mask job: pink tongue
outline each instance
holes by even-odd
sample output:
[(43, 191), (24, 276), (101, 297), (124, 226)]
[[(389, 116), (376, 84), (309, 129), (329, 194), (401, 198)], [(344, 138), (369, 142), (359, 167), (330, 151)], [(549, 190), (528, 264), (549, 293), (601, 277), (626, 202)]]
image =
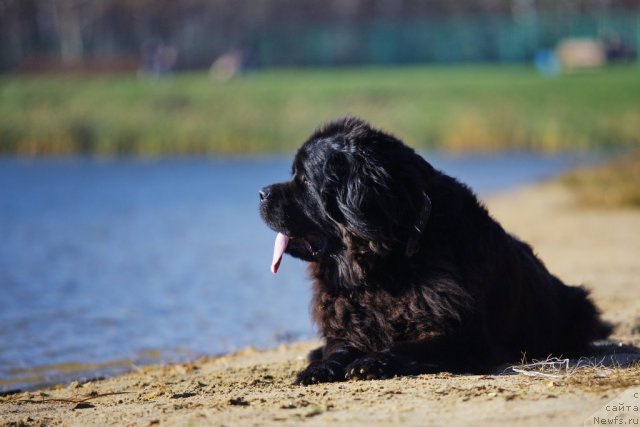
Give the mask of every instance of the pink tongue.
[(275, 275), (277, 272), (283, 255), (287, 247), (290, 238), (281, 233), (278, 233), (275, 240), (274, 246), (273, 257), (271, 267), (271, 272)]

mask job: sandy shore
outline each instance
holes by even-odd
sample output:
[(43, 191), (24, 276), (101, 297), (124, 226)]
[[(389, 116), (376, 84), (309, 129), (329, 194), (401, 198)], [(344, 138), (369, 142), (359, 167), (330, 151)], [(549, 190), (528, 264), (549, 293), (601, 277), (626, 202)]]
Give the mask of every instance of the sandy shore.
[[(349, 382), (300, 387), (290, 385), (296, 371), (303, 367), (305, 354), (318, 343), (301, 343), (266, 352), (259, 352), (249, 349), (237, 354), (180, 365), (144, 368), (137, 372), (106, 380), (0, 397), (0, 425), (224, 425), (228, 426), (279, 425), (485, 425), (551, 426), (580, 425), (610, 400), (618, 398), (625, 389), (640, 387), (640, 366), (637, 362), (629, 367), (596, 367), (578, 370), (563, 378), (535, 377), (521, 374), (463, 375), (438, 374), (378, 381)], [(594, 298), (603, 310), (606, 318), (617, 324), (615, 338), (631, 346), (640, 342), (640, 211), (586, 209), (577, 207), (570, 192), (558, 184), (552, 183), (528, 188), (493, 198), (487, 202), (491, 212), (506, 228), (531, 243), (550, 269), (569, 283), (583, 283), (593, 290)], [(617, 353), (628, 353), (625, 361), (639, 358), (632, 348), (621, 348)]]

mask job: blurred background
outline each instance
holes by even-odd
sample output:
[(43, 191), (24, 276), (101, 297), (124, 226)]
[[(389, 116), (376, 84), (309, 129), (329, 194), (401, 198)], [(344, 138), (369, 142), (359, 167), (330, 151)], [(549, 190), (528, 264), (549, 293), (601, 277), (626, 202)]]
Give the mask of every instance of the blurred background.
[[(257, 212), (258, 188), (288, 178), (292, 153), (319, 123), (348, 114), (358, 115), (397, 135), (438, 167), (470, 184), (482, 197), (619, 155), (630, 157), (622, 204), (638, 206), (638, 156), (631, 155), (640, 143), (640, 1), (634, 0), (189, 0), (0, 0), (0, 189), (0, 392), (127, 371), (145, 363), (160, 363), (234, 351), (245, 346), (267, 347), (315, 336), (308, 318), (309, 285), (301, 262), (286, 258), (277, 277), (268, 273), (274, 235), (261, 222)], [(609, 174), (590, 180), (591, 195), (612, 194)]]

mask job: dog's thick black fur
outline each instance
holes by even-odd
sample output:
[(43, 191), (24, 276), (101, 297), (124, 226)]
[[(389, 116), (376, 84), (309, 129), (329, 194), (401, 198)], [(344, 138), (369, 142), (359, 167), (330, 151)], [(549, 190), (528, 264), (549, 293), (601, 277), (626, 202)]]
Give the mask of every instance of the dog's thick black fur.
[(357, 379), (384, 378), (389, 376), (444, 370), (463, 372), (478, 372), (501, 363), (520, 360), (523, 354), (532, 357), (580, 355), (593, 340), (607, 338), (612, 327), (599, 319), (598, 311), (583, 288), (568, 286), (549, 272), (527, 244), (504, 231), (465, 185), (439, 171), (397, 139), (355, 118), (346, 118), (321, 126), (301, 147), (294, 159), (292, 181), (266, 186), (261, 192), (260, 212), (268, 226), (290, 238), (286, 253), (309, 262), (313, 285), (312, 315), (326, 344), (309, 355), (310, 365), (298, 374), (296, 382), (300, 384)]

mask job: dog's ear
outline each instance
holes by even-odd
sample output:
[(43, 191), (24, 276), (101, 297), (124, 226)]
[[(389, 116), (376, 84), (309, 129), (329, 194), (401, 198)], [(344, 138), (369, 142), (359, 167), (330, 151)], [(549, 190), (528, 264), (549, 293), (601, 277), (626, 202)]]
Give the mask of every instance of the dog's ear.
[(337, 161), (330, 162), (334, 166), (338, 166), (339, 177), (335, 176), (332, 181), (340, 181), (334, 187), (334, 220), (338, 227), (345, 250), (344, 257), (340, 257), (340, 274), (348, 284), (366, 284), (368, 280), (367, 274), (376, 269), (383, 257), (393, 251), (405, 252), (410, 238), (410, 227), (416, 215), (410, 192), (416, 184), (394, 168), (398, 159), (388, 159), (382, 162), (377, 153), (368, 152), (363, 154), (350, 154)]
[(419, 248), (419, 241), (429, 219), (432, 206), (426, 187), (430, 173), (430, 166), (406, 146), (396, 147), (391, 150), (361, 150), (346, 155), (338, 161), (330, 164), (339, 165), (339, 174), (332, 179), (340, 182), (335, 187), (335, 206), (333, 210), (338, 212), (336, 221), (340, 226), (343, 237), (347, 234), (350, 240), (345, 246), (355, 248), (362, 254), (367, 252), (382, 255), (396, 249), (402, 250), (408, 257), (412, 257)]
[(368, 251), (379, 254), (387, 253), (398, 240), (397, 230), (399, 223), (405, 215), (404, 211), (406, 203), (404, 191), (392, 180), (394, 179), (385, 166), (373, 154), (351, 154), (346, 161), (346, 166), (341, 178), (341, 184), (337, 187), (336, 196), (337, 208), (342, 216), (338, 222), (343, 226), (343, 233), (349, 233), (352, 244), (358, 247), (361, 252)]
[(376, 129), (357, 119), (347, 119), (328, 127), (313, 138), (324, 147), (329, 147), (321, 169), (321, 176), (315, 181), (321, 183), (319, 191), (328, 215), (338, 227), (348, 253), (357, 254), (359, 259), (369, 258), (395, 251), (401, 251), (409, 257), (413, 256), (419, 248), (419, 241), (428, 219), (431, 207), (427, 186), (433, 173), (433, 168), (410, 148), (391, 135)]

